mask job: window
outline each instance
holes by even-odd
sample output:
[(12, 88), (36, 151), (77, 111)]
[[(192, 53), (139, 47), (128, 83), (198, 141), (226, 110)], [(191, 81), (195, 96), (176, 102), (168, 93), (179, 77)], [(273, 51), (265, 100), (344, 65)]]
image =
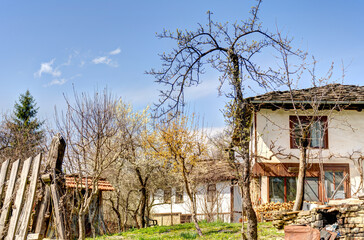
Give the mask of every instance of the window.
[(309, 201), (319, 201), (319, 178), (317, 177), (307, 177), (305, 178), (304, 195), (304, 200)]
[(269, 177), (269, 197), (271, 202), (284, 202), (291, 201), (295, 200), (296, 192), (296, 179), (293, 177)]
[(169, 204), (171, 203), (172, 189), (170, 188), (166, 188), (165, 190), (164, 188), (163, 202)]
[[(330, 198), (331, 199), (333, 194), (336, 190), (343, 179), (344, 177), (344, 172), (342, 171), (332, 171), (328, 170), (330, 171), (325, 171), (325, 185), (327, 193), (328, 198)], [(342, 184), (338, 190), (333, 198), (334, 199), (342, 199), (346, 198), (345, 189), (345, 184)]]
[[(290, 116), (289, 121), (290, 119), (290, 127), (291, 131), (290, 142), (291, 148), (298, 148), (298, 146), (306, 144), (301, 141), (306, 141), (307, 146), (314, 148), (328, 148), (328, 141), (327, 120), (327, 116), (316, 117), (300, 116), (299, 118), (296, 116)], [(306, 137), (302, 132), (306, 130)], [(301, 121), (301, 126), (300, 124)]]
[(183, 203), (183, 189), (182, 187), (178, 187), (176, 188), (175, 197), (175, 203)]
[(208, 184), (207, 189), (207, 200), (208, 202), (212, 202), (215, 201), (216, 195), (216, 184)]

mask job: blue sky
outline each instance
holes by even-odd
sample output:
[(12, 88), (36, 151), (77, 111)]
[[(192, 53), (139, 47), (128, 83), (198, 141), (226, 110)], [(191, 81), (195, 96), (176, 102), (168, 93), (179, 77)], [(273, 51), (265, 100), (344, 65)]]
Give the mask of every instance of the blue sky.
[[(65, 107), (63, 95), (72, 96), (73, 85), (78, 92), (92, 92), (96, 89), (102, 90), (106, 85), (112, 93), (133, 104), (137, 110), (158, 101), (158, 86), (152, 77), (143, 73), (151, 68), (159, 68), (161, 63), (157, 54), (169, 50), (175, 45), (170, 41), (156, 39), (155, 34), (164, 28), (172, 30), (179, 29), (195, 29), (198, 22), (206, 23), (208, 10), (212, 11), (214, 20), (223, 22), (227, 21), (232, 22), (246, 19), (250, 8), (255, 1), (235, 0), (217, 1), (166, 1), (67, 1), (0, 1), (0, 83), (0, 108), (2, 112), (11, 111), (20, 94), (29, 89), (39, 105), (39, 117), (53, 121), (54, 106), (61, 110)], [(339, 1), (313, 0), (299, 1), (279, 0), (271, 1), (265, 0), (262, 5), (260, 15), (264, 27), (274, 31), (277, 26), (285, 33), (294, 38), (294, 45), (310, 52), (319, 61), (318, 74), (325, 72), (332, 61), (335, 62), (336, 77), (340, 75), (342, 61), (347, 68), (345, 84), (363, 85), (364, 81), (361, 72), (364, 63), (364, 34), (362, 30), (364, 21), (364, 2), (355, 0)], [(190, 109), (200, 114), (205, 119), (205, 125), (213, 127), (221, 127), (225, 124), (220, 110), (224, 107), (225, 99), (217, 95), (217, 72), (207, 72), (200, 87), (189, 90), (188, 99)]]

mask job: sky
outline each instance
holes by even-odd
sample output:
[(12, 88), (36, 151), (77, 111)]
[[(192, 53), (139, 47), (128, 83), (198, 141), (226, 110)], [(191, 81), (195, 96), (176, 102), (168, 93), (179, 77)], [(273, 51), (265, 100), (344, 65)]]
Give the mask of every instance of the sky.
[[(169, 51), (176, 45), (172, 42), (156, 38), (156, 33), (164, 30), (186, 29), (193, 30), (198, 27), (197, 23), (207, 24), (207, 11), (211, 11), (213, 20), (221, 22), (233, 22), (247, 19), (250, 8), (256, 2), (249, 0), (170, 1), (165, 0), (145, 1), (128, 1), (116, 0), (98, 1), (94, 0), (82, 1), (65, 0), (61, 1), (36, 0), (32, 1), (0, 1), (0, 109), (2, 113), (12, 111), (15, 103), (21, 94), (29, 90), (34, 97), (39, 108), (39, 118), (50, 122), (54, 121), (54, 108), (61, 112), (65, 107), (64, 95), (72, 99), (74, 88), (78, 93), (85, 92), (91, 94), (106, 87), (116, 96), (133, 105), (135, 109), (142, 109), (157, 102), (160, 86), (155, 82), (153, 77), (144, 73), (152, 68), (160, 69), (161, 63), (158, 53)], [(260, 17), (264, 28), (273, 31), (278, 29), (294, 39), (293, 46), (307, 51), (318, 60), (317, 75), (324, 74), (333, 61), (336, 78), (341, 77), (342, 63), (345, 67), (345, 84), (364, 85), (364, 80), (361, 73), (364, 63), (364, 33), (363, 29), (364, 17), (364, 2), (356, 0), (339, 1), (335, 0), (310, 0), (302, 1), (282, 0), (266, 1), (261, 4)], [(188, 90), (186, 99), (190, 110), (199, 114), (204, 119), (206, 127), (221, 128), (225, 125), (221, 109), (225, 107), (226, 99), (217, 95), (219, 73), (207, 71), (203, 77), (201, 85)]]

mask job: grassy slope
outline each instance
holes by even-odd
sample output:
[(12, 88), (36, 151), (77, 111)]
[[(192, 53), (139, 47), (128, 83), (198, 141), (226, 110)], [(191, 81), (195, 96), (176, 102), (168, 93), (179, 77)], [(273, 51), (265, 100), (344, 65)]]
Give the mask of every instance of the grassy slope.
[[(154, 240), (161, 239), (231, 239), (241, 239), (240, 230), (242, 224), (232, 223), (227, 223), (215, 222), (211, 223), (201, 222), (200, 225), (205, 236), (201, 238), (197, 237), (196, 232), (192, 223), (183, 224), (171, 226), (160, 226), (152, 227), (141, 229), (131, 230), (117, 235), (107, 236), (101, 236), (96, 239), (139, 239), (137, 240), (150, 239)], [(283, 231), (278, 231), (269, 223), (259, 223), (258, 229), (259, 239), (284, 239), (284, 235)]]

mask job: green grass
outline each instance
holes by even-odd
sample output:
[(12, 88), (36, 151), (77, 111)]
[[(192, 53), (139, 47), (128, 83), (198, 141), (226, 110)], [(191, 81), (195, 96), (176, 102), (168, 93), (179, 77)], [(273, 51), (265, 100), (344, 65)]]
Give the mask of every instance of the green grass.
[[(206, 240), (211, 239), (241, 239), (240, 231), (241, 227), (241, 224), (235, 223), (230, 223), (214, 222), (210, 223), (204, 222), (200, 222), (200, 226), (202, 230), (204, 237), (199, 237), (192, 223), (181, 224), (172, 226), (158, 226), (141, 229), (133, 229), (126, 232), (109, 236), (105, 236), (107, 235), (97, 237), (98, 240), (105, 239), (117, 239), (144, 240), (173, 239), (202, 239)], [(258, 233), (259, 239), (284, 239), (284, 235), (283, 230), (276, 230), (269, 221), (268, 223), (259, 223), (258, 228)]]

